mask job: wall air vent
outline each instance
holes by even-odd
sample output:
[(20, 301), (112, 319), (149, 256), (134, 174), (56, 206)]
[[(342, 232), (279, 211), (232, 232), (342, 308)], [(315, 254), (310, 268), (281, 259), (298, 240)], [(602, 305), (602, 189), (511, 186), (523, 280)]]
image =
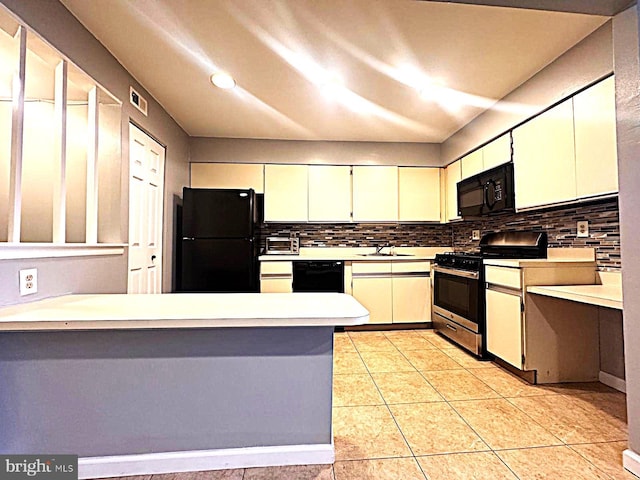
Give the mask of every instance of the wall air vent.
[(140, 111), (146, 116), (148, 115), (147, 112), (148, 103), (146, 99), (145, 99), (130, 85), (130, 103)]

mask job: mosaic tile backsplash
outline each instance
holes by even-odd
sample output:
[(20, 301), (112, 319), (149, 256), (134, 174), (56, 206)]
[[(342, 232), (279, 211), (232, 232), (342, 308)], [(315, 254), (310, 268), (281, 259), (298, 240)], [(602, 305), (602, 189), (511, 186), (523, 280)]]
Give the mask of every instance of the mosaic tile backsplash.
[[(500, 214), (476, 220), (468, 220), (452, 224), (452, 246), (459, 251), (479, 250), (479, 241), (472, 239), (472, 230), (479, 229), (482, 235), (490, 232), (531, 230), (547, 232), (550, 247), (595, 247), (598, 266), (600, 270), (616, 270), (621, 268), (619, 214), (617, 198), (588, 203), (537, 210), (529, 212)], [(589, 237), (577, 238), (577, 221), (589, 221)]]
[[(449, 224), (262, 224), (260, 230), (261, 249), (265, 247), (266, 236), (288, 236), (293, 233), (300, 237), (300, 247), (344, 247), (390, 245), (398, 247), (435, 246), (450, 246), (459, 251), (470, 251), (479, 249), (479, 241), (472, 239), (472, 231), (478, 229), (483, 234), (491, 232), (532, 230), (548, 232), (549, 247), (596, 247), (598, 267), (602, 270), (616, 270), (621, 269), (619, 216), (617, 198), (561, 207), (555, 207), (520, 213), (507, 213)], [(589, 221), (589, 237), (578, 239), (576, 222), (585, 220)]]

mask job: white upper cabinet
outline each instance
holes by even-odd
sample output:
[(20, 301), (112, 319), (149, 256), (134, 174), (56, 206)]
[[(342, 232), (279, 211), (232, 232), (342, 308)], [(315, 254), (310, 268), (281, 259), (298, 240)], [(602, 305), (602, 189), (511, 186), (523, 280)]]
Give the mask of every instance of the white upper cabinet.
[(446, 182), (446, 207), (445, 209), (447, 222), (449, 221), (461, 218), (458, 214), (457, 189), (457, 184), (461, 179), (461, 161), (459, 160), (447, 166), (445, 170)]
[(465, 179), (482, 172), (484, 170), (483, 165), (483, 149), (479, 149), (472, 152), (460, 159), (461, 165), (461, 179)]
[(617, 164), (615, 102), (614, 77), (610, 77), (574, 96), (576, 167), (577, 197), (580, 198), (618, 192), (618, 175)]
[(569, 201), (576, 199), (576, 172), (573, 123), (573, 101), (569, 99), (513, 130), (514, 171), (515, 175), (516, 208), (520, 209)]
[(265, 165), (264, 173), (265, 177), (265, 188), (264, 209), (265, 221), (300, 222), (306, 222), (308, 218), (308, 165), (272, 165)]
[(353, 166), (353, 220), (357, 222), (398, 221), (398, 166)]
[(351, 218), (352, 205), (351, 180), (351, 166), (327, 166), (313, 165), (308, 167), (309, 198), (308, 213), (308, 219), (312, 222), (324, 222), (328, 221), (341, 222), (349, 222)]
[(399, 167), (398, 171), (399, 187), (399, 220), (409, 222), (416, 221), (440, 221), (440, 168), (418, 167)]
[(254, 189), (256, 193), (264, 193), (264, 177), (263, 172), (264, 168), (264, 164), (241, 164), (219, 163), (191, 163), (191, 188), (198, 188), (241, 189)]
[(511, 161), (511, 137), (509, 131), (489, 143), (482, 148), (483, 156), (483, 170), (487, 170)]

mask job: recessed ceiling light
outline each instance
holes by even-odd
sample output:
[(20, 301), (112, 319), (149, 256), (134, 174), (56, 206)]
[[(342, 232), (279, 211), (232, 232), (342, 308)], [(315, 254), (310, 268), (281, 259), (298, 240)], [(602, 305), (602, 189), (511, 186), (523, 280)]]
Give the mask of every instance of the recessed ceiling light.
[(230, 75), (224, 72), (217, 72), (211, 76), (211, 80), (214, 85), (222, 89), (231, 89), (236, 86), (236, 82), (234, 78)]

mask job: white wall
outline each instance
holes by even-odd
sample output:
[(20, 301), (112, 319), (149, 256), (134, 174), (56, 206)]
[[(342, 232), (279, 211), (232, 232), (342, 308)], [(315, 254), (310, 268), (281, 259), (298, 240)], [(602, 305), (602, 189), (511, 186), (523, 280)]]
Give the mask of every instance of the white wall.
[(614, 17), (613, 27), (616, 81), (617, 136), (621, 241), (621, 254), (624, 267), (622, 271), (624, 307), (623, 312), (628, 425), (629, 429), (629, 446), (635, 453), (640, 453), (640, 350), (637, 346), (640, 342), (640, 267), (638, 261), (640, 257), (640, 195), (640, 131), (638, 127), (640, 116), (640, 53), (638, 31), (638, 12), (636, 6)]
[[(125, 242), (128, 234), (128, 173), (129, 143), (128, 123), (133, 121), (167, 147), (165, 174), (165, 199), (163, 269), (163, 290), (168, 291), (171, 287), (171, 270), (173, 262), (174, 208), (175, 195), (181, 195), (182, 187), (188, 184), (188, 161), (189, 151), (188, 136), (136, 80), (129, 74), (97, 39), (90, 34), (60, 2), (35, 0), (0, 0), (12, 12), (105, 88), (123, 102), (121, 122), (121, 138), (122, 164), (117, 166), (121, 194), (119, 203), (116, 207), (120, 221), (118, 238)], [(148, 116), (145, 116), (128, 103), (130, 84), (149, 101)], [(80, 264), (86, 266), (87, 275), (93, 272), (96, 261), (86, 257)], [(4, 278), (0, 270), (0, 284), (9, 285), (16, 283), (14, 278)], [(126, 279), (126, 267), (114, 275), (105, 275), (105, 279), (121, 276)], [(40, 261), (29, 262), (37, 267)], [(64, 275), (59, 275), (60, 280), (64, 282)], [(73, 284), (68, 290), (73, 292)], [(122, 289), (122, 282), (117, 287)]]
[(608, 22), (565, 53), (505, 97), (490, 110), (477, 118), (442, 143), (441, 158), (443, 166), (450, 163), (470, 151), (494, 138), (584, 87), (610, 74), (613, 70), (612, 22)]
[(440, 166), (440, 144), (423, 143), (354, 142), (303, 141), (194, 137), (190, 139), (191, 162), (288, 163), (313, 164), (362, 165)]

